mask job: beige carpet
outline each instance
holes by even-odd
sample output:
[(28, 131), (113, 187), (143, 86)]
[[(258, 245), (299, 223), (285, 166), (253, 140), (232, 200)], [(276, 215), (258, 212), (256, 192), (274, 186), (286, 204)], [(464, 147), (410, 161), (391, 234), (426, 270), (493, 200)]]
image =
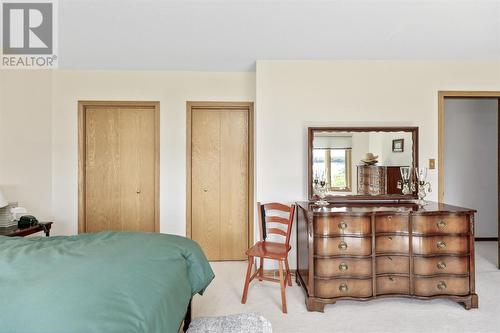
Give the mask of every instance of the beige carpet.
[(288, 314), (281, 313), (279, 284), (254, 281), (250, 286), (247, 303), (243, 306), (240, 302), (246, 266), (246, 262), (213, 262), (212, 264), (216, 277), (203, 296), (196, 295), (193, 306), (193, 316), (215, 316), (247, 312), (255, 312), (261, 314), (272, 322), (274, 332), (412, 332), (500, 332), (500, 270), (496, 269), (497, 242), (478, 242), (476, 253), (476, 286), (479, 297), (479, 309), (467, 311), (460, 305), (451, 301), (441, 300), (424, 301), (404, 299), (382, 299), (365, 302), (340, 301), (333, 305), (326, 305), (324, 313), (308, 312), (305, 307), (303, 291), (294, 282), (292, 287), (287, 289), (287, 298)]

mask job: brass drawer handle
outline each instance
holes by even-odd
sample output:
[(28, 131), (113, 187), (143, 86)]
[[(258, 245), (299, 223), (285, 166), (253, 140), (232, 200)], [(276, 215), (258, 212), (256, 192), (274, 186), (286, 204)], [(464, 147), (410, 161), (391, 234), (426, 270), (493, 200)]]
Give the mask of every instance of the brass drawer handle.
[(388, 236), (388, 239), (392, 241), (393, 240), (392, 236)]
[(437, 224), (438, 229), (444, 229), (447, 225), (447, 224), (444, 220), (440, 220)]
[(338, 248), (341, 250), (346, 250), (348, 246), (346, 242), (343, 241), (339, 243)]
[(346, 229), (348, 225), (346, 224), (348, 223), (342, 222), (338, 224), (338, 228), (342, 230)]
[(390, 222), (392, 220), (392, 216), (388, 215), (390, 216), (387, 216), (387, 218)]
[(390, 276), (387, 278), (391, 281), (394, 281), (394, 278), (391, 276)]
[(446, 248), (446, 243), (443, 241), (438, 241), (437, 244), (437, 248), (441, 249)]
[(346, 292), (348, 291), (348, 287), (346, 283), (342, 283), (341, 285), (340, 283), (339, 290), (341, 292)]
[(440, 290), (445, 290), (447, 287), (446, 283), (444, 281), (440, 281), (437, 285), (437, 288)]
[(338, 267), (340, 271), (347, 271), (348, 269), (348, 265), (346, 263), (342, 262), (343, 263), (340, 263)]
[(445, 269), (447, 267), (445, 263), (444, 262), (440, 262), (437, 264), (437, 268), (441, 270)]

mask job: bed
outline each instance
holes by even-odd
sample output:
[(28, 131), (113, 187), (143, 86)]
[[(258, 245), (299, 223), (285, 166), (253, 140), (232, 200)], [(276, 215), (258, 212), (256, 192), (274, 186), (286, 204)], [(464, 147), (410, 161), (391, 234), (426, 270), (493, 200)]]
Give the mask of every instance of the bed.
[(164, 333), (177, 332), (186, 315), (192, 296), (202, 293), (214, 277), (213, 271), (198, 244), (183, 237), (165, 234), (110, 232), (44, 238), (11, 238), (0, 236), (0, 333), (91, 333), (95, 332), (118, 333), (138, 332), (151, 333)]

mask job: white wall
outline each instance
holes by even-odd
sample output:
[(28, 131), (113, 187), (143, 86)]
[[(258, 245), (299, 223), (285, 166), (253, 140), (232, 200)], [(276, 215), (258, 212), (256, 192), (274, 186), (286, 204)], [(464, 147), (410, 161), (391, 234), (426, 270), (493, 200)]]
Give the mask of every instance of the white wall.
[(360, 160), (364, 158), (366, 153), (369, 152), (369, 133), (364, 133), (355, 132), (353, 135), (353, 142), (351, 154), (352, 164), (351, 168), (352, 186), (350, 194), (358, 194), (357, 187), (358, 189), (357, 176), (357, 165), (360, 164)]
[(476, 237), (498, 237), (498, 198), (497, 187), (498, 177), (497, 173), (498, 159), (497, 143), (498, 139), (498, 99), (445, 99), (445, 155), (444, 162), (445, 184), (445, 202), (456, 205), (474, 208), (478, 210), (476, 217)]
[[(412, 158), (412, 133), (408, 132), (391, 132), (387, 133), (377, 132), (373, 132), (369, 134), (370, 150), (374, 154), (379, 156), (378, 160), (380, 165), (387, 166), (411, 166)], [(404, 139), (404, 152), (392, 152), (392, 141), (395, 139)]]
[[(256, 101), (256, 200), (295, 202), (306, 198), (307, 126), (420, 126), (420, 164), (426, 164), (427, 158), (437, 158), (437, 90), (500, 90), (500, 62), (428, 61), (258, 61), (256, 73), (238, 73), (142, 71), (0, 71), (0, 139), (0, 186), (6, 185), (6, 195), (12, 196), (40, 216), (56, 219), (55, 234), (74, 234), (77, 230), (77, 100), (158, 100), (161, 104), (161, 194), (161, 232), (185, 234), (185, 104), (187, 100), (215, 100)], [(437, 171), (430, 171), (429, 178), (435, 189), (430, 198), (437, 199)], [(20, 120), (30, 136), (19, 136), (14, 120)], [(18, 160), (29, 155), (31, 164), (21, 164)], [(290, 262), (294, 267), (295, 261), (293, 253)], [(6, 158), (10, 153), (15, 158)]]
[(255, 101), (255, 73), (172, 72), (163, 71), (56, 71), (53, 80), (53, 195), (54, 217), (57, 222), (57, 231), (66, 234), (77, 233), (77, 100), (143, 100), (160, 102), (160, 232), (185, 235), (186, 185), (186, 101)]
[[(438, 90), (500, 90), (500, 62), (428, 61), (278, 61), (266, 60), (257, 62), (256, 98), (257, 102), (257, 141), (256, 145), (257, 199), (263, 201), (275, 200), (294, 201), (307, 198), (307, 126), (419, 126), (420, 165), (426, 165), (429, 158), (437, 158), (438, 140), (437, 118)], [(437, 200), (437, 170), (431, 170), (428, 177), (436, 189), (429, 197)], [(295, 264), (295, 253), (292, 253), (291, 263)]]
[(156, 71), (11, 71), (0, 70), (0, 184), (9, 200), (17, 201), (35, 215), (45, 220), (54, 218), (54, 234), (77, 234), (77, 100), (143, 100), (160, 102), (160, 232), (185, 235), (186, 175), (186, 101), (255, 101), (255, 73)]
[(52, 216), (51, 202), (52, 190), (52, 164), (51, 157), (52, 153), (51, 140), (52, 131), (51, 126), (51, 75), (49, 71), (10, 71), (0, 70), (0, 185), (8, 201), (12, 202), (17, 201), (19, 205), (27, 208), (29, 213), (38, 217), (42, 220), (50, 220)]

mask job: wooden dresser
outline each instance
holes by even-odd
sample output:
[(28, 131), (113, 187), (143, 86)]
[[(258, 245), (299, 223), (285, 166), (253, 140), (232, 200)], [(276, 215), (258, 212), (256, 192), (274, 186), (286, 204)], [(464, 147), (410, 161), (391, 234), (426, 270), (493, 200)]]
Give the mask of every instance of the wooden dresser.
[(357, 165), (357, 193), (361, 195), (382, 195), (387, 194), (386, 183), (386, 166), (370, 165)]
[(367, 300), (382, 297), (407, 297), (423, 299), (445, 298), (464, 304), (466, 309), (478, 308), (478, 298), (475, 293), (474, 244), (474, 210), (437, 203), (430, 203), (423, 207), (411, 204), (395, 204), (389, 205), (372, 203), (354, 204), (334, 204), (321, 208), (309, 202), (299, 202), (297, 213), (297, 283), (302, 286), (306, 296), (306, 304), (309, 311), (323, 311), (325, 304), (331, 304), (343, 299), (358, 300)]
[(402, 194), (402, 190), (397, 187), (402, 181), (400, 170), (401, 166), (388, 166), (366, 165), (357, 165), (357, 194), (362, 195), (375, 195), (398, 194)]

